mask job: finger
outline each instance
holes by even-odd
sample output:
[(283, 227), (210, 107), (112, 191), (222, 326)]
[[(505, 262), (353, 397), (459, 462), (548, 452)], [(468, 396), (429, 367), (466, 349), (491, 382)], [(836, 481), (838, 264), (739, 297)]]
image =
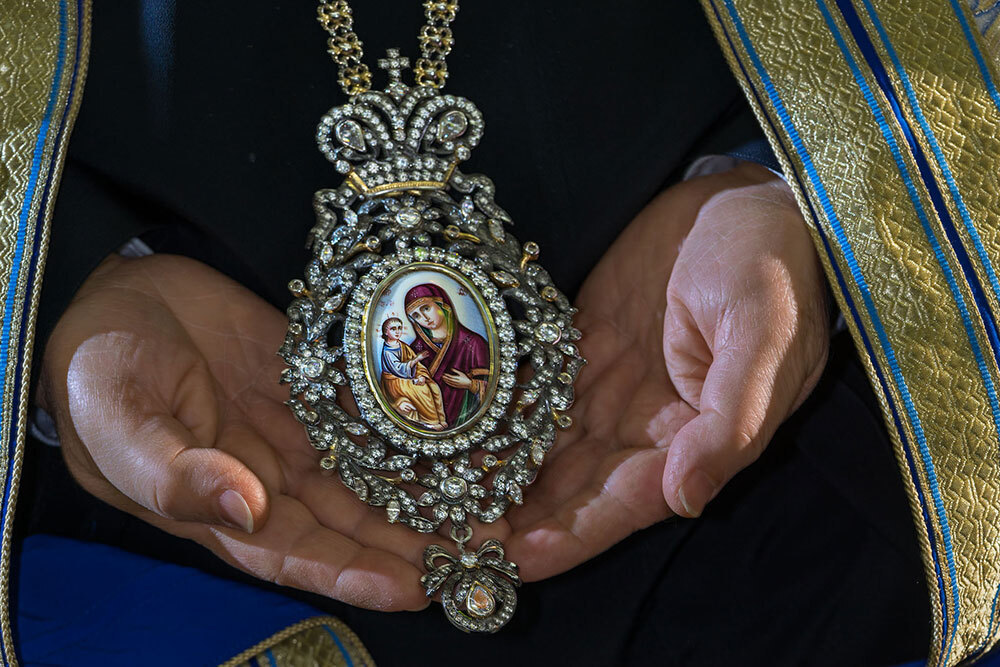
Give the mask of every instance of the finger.
[[(97, 470), (96, 475), (102, 477), (131, 500), (161, 516), (182, 521), (202, 521), (210, 524), (236, 526), (250, 533), (267, 518), (267, 495), (259, 479), (241, 461), (200, 441), (191, 428), (164, 409), (163, 387), (155, 385), (149, 376), (169, 372), (156, 366), (163, 358), (149, 353), (149, 346), (134, 337), (105, 334), (84, 341), (72, 359), (67, 377), (69, 411), (74, 432)], [(166, 385), (177, 390), (167, 392), (181, 416), (192, 420), (201, 435), (217, 433), (217, 411), (212, 393), (203, 389), (213, 385), (206, 367), (182, 352), (173, 355), (178, 381), (167, 380)], [(189, 408), (196, 397), (203, 405), (199, 412)]]
[(371, 507), (361, 500), (334, 475), (323, 475), (311, 472), (292, 481), (291, 494), (309, 508), (320, 524), (353, 540), (363, 546), (375, 548), (398, 554), (415, 566), (421, 566), (424, 548), (438, 540), (434, 535), (418, 533), (404, 526), (388, 523), (384, 509)]
[(605, 550), (632, 533), (668, 516), (658, 485), (665, 456), (664, 449), (626, 450), (607, 461), (596, 471), (588, 484), (549, 515), (529, 525), (520, 525), (515, 516), (510, 517), (515, 530), (507, 542), (508, 556), (519, 565), (524, 581), (533, 581), (556, 575), (569, 569)]
[[(266, 522), (268, 510), (268, 497), (263, 484), (249, 468), (233, 456), (219, 449), (199, 446), (181, 423), (169, 416), (158, 416), (150, 418), (139, 428), (114, 442), (91, 448), (95, 463), (109, 482), (134, 501), (165, 518), (234, 527), (251, 534)], [(117, 455), (127, 448), (128, 456)]]
[(417, 610), (425, 608), (429, 602), (419, 582), (421, 574), (419, 569), (398, 556), (381, 549), (366, 547), (343, 535), (319, 525), (308, 508), (298, 501), (287, 496), (279, 496), (274, 502), (271, 521), (259, 532), (252, 536), (225, 529), (204, 529), (192, 536), (236, 567), (277, 584), (307, 590), (363, 608), (386, 611)]
[(699, 414), (680, 429), (670, 445), (662, 483), (664, 497), (674, 512), (687, 517), (698, 517), (706, 505), (732, 476), (757, 459), (788, 410), (794, 397), (786, 389), (790, 382), (778, 382), (782, 371), (783, 349), (766, 341), (728, 347), (714, 359), (708, 369), (699, 399)]

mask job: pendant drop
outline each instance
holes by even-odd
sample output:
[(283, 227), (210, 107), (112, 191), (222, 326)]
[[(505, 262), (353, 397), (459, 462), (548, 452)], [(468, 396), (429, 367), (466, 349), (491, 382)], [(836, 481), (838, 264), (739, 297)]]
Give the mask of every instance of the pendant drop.
[(425, 552), (424, 560), (428, 573), (420, 579), (430, 596), (441, 589), (442, 603), (448, 618), (457, 627), (468, 632), (495, 632), (508, 622), (516, 609), (517, 599), (515, 587), (521, 584), (516, 564), (505, 560), (503, 547), (498, 540), (492, 539), (484, 542), (476, 552), (465, 551), (463, 544), (459, 542), (460, 556), (456, 558), (443, 548), (436, 545), (429, 547)]
[[(505, 559), (501, 543), (488, 539), (474, 552), (464, 549), (473, 531), (468, 521), (495, 522), (514, 504), (524, 503), (523, 488), (533, 482), (560, 429), (572, 426), (573, 383), (585, 363), (576, 346), (581, 334), (573, 325), (575, 310), (537, 261), (541, 250), (535, 242), (521, 244), (506, 230), (511, 218), (494, 201), (494, 183), (484, 176), (463, 174), (458, 167), (482, 138), (483, 116), (470, 101), (424, 86), (410, 87), (401, 82), (400, 71), (407, 61), (392, 49), (384, 63), (391, 80), (385, 92), (363, 92), (321, 119), (316, 136), (321, 150), (344, 176), (343, 185), (314, 194), (317, 221), (307, 240), (312, 253), (303, 278), (290, 281), (289, 331), (279, 352), (288, 364), (281, 379), (290, 385), (290, 407), (316, 449), (324, 453), (320, 467), (336, 474), (364, 503), (385, 509), (387, 521), (434, 533), (448, 523), (460, 553), (455, 557), (437, 545), (426, 550), (423, 583), (429, 596), (441, 591), (443, 607), (451, 622), (465, 631), (494, 632), (508, 622), (516, 606), (517, 565)], [(347, 389), (357, 406), (357, 414), (338, 405)]]

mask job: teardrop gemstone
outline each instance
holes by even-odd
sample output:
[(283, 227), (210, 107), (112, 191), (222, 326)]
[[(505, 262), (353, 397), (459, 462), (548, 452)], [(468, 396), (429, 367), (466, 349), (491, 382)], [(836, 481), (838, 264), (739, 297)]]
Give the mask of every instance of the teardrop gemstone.
[(494, 597), (490, 590), (485, 585), (478, 581), (475, 581), (470, 589), (466, 599), (466, 607), (470, 614), (479, 618), (483, 618), (492, 614), (496, 607), (496, 602)]
[(362, 128), (356, 121), (350, 120), (344, 120), (336, 126), (335, 133), (338, 140), (346, 146), (359, 151), (365, 151), (365, 143)]
[(463, 135), (468, 125), (468, 121), (466, 115), (460, 111), (455, 110), (448, 113), (442, 118), (438, 126), (437, 133), (437, 137), (439, 141), (448, 141)]

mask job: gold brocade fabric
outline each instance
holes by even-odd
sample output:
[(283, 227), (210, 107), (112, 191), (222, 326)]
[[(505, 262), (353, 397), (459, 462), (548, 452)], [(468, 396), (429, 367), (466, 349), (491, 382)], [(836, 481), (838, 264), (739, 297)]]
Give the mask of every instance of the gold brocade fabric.
[(341, 621), (333, 617), (325, 616), (305, 620), (287, 628), (223, 664), (222, 667), (376, 667), (374, 662), (367, 650), (355, 634)]
[(830, 281), (883, 410), (906, 487), (923, 556), (935, 623), (928, 665), (951, 665), (980, 656), (996, 643), (1000, 620), (994, 612), (1000, 587), (1000, 418), (997, 317), (1000, 297), (1000, 97), (995, 84), (994, 32), (983, 34), (972, 7), (960, 0), (701, 0), (733, 71), (758, 115), (797, 196)]
[(982, 36), (982, 42), (986, 52), (992, 60), (995, 67), (1000, 67), (1000, 0), (965, 0), (975, 22), (977, 28)]
[(2, 501), (2, 540), (0, 544), (0, 623), (3, 663), (16, 664), (10, 619), (9, 592), (11, 557), (11, 535), (24, 441), (35, 317), (48, 240), (49, 223), (69, 134), (79, 105), (85, 71), (89, 32), (89, 0), (0, 0), (0, 371), (3, 375), (2, 406), (0, 413), (0, 489), (5, 489)]

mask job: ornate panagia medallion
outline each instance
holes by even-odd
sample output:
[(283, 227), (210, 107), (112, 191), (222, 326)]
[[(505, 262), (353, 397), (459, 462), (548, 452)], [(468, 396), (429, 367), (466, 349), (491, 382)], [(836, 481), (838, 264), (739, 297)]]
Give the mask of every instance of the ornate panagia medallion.
[[(534, 480), (560, 428), (569, 428), (574, 381), (584, 363), (575, 344), (581, 335), (571, 322), (575, 311), (538, 262), (539, 248), (534, 242), (521, 244), (509, 231), (510, 217), (494, 203), (494, 184), (485, 176), (463, 174), (458, 167), (480, 140), (484, 127), (481, 112), (465, 98), (441, 94), (435, 87), (404, 85), (399, 74), (406, 61), (393, 51), (381, 63), (392, 79), (385, 92), (364, 91), (322, 117), (317, 136), (320, 148), (345, 178), (341, 186), (315, 193), (316, 224), (307, 240), (312, 253), (303, 278), (290, 281), (289, 331), (280, 352), (288, 364), (282, 379), (291, 385), (290, 407), (321, 456), (320, 467), (333, 472), (367, 504), (384, 509), (387, 520), (426, 533), (442, 531), (456, 543), (454, 553), (438, 545), (427, 549), (423, 582), (429, 596), (440, 592), (448, 619), (463, 630), (491, 632), (505, 625), (516, 608), (517, 566), (505, 559), (503, 545), (492, 539), (471, 550), (474, 523), (494, 523), (514, 504), (523, 503), (523, 489)], [(358, 410), (344, 409), (349, 402), (347, 391)]]

